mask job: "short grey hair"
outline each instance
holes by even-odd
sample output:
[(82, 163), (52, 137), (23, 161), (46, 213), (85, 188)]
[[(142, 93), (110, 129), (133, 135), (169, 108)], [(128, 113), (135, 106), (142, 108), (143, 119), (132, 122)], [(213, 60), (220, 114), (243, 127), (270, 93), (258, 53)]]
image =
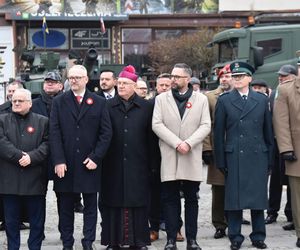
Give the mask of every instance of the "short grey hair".
[(184, 70), (191, 78), (192, 74), (192, 69), (187, 64), (183, 63), (179, 63), (175, 64), (173, 68), (180, 68)]
[(31, 101), (32, 101), (31, 92), (27, 89), (16, 89), (13, 95), (14, 97), (14, 95), (19, 93), (20, 94), (24, 94), (26, 98), (26, 100)]
[(75, 70), (79, 70), (83, 71), (85, 76), (89, 75), (88, 74), (86, 67), (82, 65), (77, 64), (75, 65), (74, 65), (69, 69), (68, 74), (71, 69)]

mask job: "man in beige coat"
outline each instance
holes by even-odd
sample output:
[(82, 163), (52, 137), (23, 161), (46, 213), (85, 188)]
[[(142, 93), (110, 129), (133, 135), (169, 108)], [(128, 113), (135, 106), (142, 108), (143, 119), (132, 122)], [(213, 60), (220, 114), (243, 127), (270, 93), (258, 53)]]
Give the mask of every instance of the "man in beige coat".
[(286, 168), (285, 173), (288, 175), (291, 192), (291, 200), (293, 220), (295, 226), (297, 238), (296, 246), (300, 249), (300, 176), (300, 102), (300, 79), (295, 77), (294, 81), (284, 84), (278, 86), (278, 91), (275, 98), (273, 116), (273, 120), (275, 132), (279, 149), (282, 159), (284, 159), (286, 163)]
[(178, 228), (178, 201), (180, 200), (179, 187), (182, 188), (185, 200), (185, 222), (187, 245), (187, 250), (201, 250), (196, 241), (197, 229), (198, 205), (197, 193), (199, 190), (199, 185), (202, 180), (202, 144), (204, 139), (210, 131), (211, 125), (208, 102), (206, 97), (202, 94), (194, 91), (192, 87), (189, 83), (192, 73), (192, 71), (188, 65), (181, 63), (175, 65), (172, 71), (171, 76), (173, 88), (170, 91), (163, 93), (156, 97), (152, 123), (153, 130), (159, 138), (159, 142), (161, 154), (161, 168), (162, 196), (164, 212), (166, 222), (167, 240), (168, 240), (164, 250), (176, 250), (176, 236)]
[[(211, 132), (204, 142), (203, 147), (203, 158), (204, 162), (208, 165), (207, 183), (212, 185), (212, 223), (216, 230), (214, 236), (215, 240), (226, 236), (225, 231), (227, 227), (227, 223), (225, 218), (224, 207), (224, 199), (225, 195), (224, 188), (224, 175), (216, 167), (213, 160), (213, 133)], [(230, 64), (226, 64), (220, 71), (218, 77), (220, 86), (217, 89), (207, 92), (206, 95), (208, 99), (211, 118), (212, 124), (212, 128), (214, 121), (214, 115), (216, 103), (219, 96), (225, 92), (231, 91), (233, 86), (232, 85), (230, 66)]]

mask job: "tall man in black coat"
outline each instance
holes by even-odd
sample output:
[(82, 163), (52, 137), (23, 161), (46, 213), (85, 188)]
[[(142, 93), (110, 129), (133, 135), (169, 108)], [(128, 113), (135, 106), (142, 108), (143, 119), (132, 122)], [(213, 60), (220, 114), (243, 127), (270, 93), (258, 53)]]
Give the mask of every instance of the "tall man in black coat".
[(54, 98), (50, 118), (50, 148), (52, 161), (55, 167), (54, 190), (60, 193), (60, 218), (61, 234), (64, 250), (72, 249), (74, 242), (73, 232), (74, 230), (74, 202), (75, 194), (82, 193), (84, 202), (83, 221), (83, 238), (81, 241), (84, 250), (92, 250), (92, 244), (95, 239), (97, 218), (97, 193), (100, 189), (100, 177), (102, 160), (110, 143), (112, 132), (111, 124), (107, 108), (105, 99), (87, 90), (86, 85), (88, 81), (87, 71), (85, 67), (81, 65), (75, 65), (69, 69), (68, 78), (71, 90), (66, 92), (61, 95)]
[[(51, 71), (46, 74), (44, 78), (43, 89), (40, 96), (34, 99), (33, 101), (31, 110), (35, 113), (42, 115), (43, 115), (49, 118), (50, 116), (51, 109), (53, 98), (63, 93), (63, 85), (61, 76), (59, 72), (55, 71)], [(74, 211), (82, 213), (83, 211), (83, 206), (81, 203), (81, 198), (79, 193), (75, 200), (74, 207)], [(52, 165), (49, 161), (50, 166), (49, 167), (49, 180), (53, 180), (54, 171), (52, 167)], [(59, 208), (59, 193), (56, 193), (57, 199), (57, 204)]]
[(264, 221), (264, 211), (267, 207), (267, 194), (268, 172), (272, 163), (273, 141), (272, 125), (271, 116), (269, 108), (268, 97), (264, 94), (255, 92), (249, 88), (254, 70), (251, 65), (244, 62), (234, 62), (230, 66), (234, 88), (231, 92), (220, 95), (217, 101), (215, 113), (214, 134), (214, 138), (216, 165), (225, 175), (225, 210), (227, 211), (228, 227), (228, 235), (231, 242), (231, 249), (235, 250), (239, 249), (245, 237), (241, 234), (242, 214), (243, 209), (251, 209), (252, 231), (250, 237), (253, 246), (262, 250), (267, 247), (264, 242), (266, 235), (266, 231)]
[(44, 234), (45, 210), (45, 198), (47, 186), (47, 167), (48, 145), (48, 118), (29, 112), (32, 104), (30, 91), (23, 89), (17, 89), (12, 97), (12, 112), (0, 115), (0, 192), (3, 196), (4, 209), (6, 228), (5, 227), (8, 243), (8, 249), (20, 249), (20, 234), (19, 227), (21, 220), (20, 216), (23, 204), (25, 206), (29, 217), (30, 231), (28, 242), (28, 249), (41, 249), (41, 246)]
[(111, 144), (103, 163), (102, 182), (102, 224), (101, 245), (108, 245), (107, 250), (119, 249), (119, 245), (129, 245), (135, 249), (146, 250), (149, 243), (150, 245), (148, 222), (148, 211), (147, 207), (149, 200), (149, 180), (151, 161), (152, 140), (154, 135), (151, 128), (151, 124), (153, 104), (137, 96), (134, 91), (136, 83), (138, 77), (135, 73), (135, 69), (129, 65), (119, 74), (118, 83), (118, 95), (108, 101), (108, 106), (113, 129), (113, 135)]

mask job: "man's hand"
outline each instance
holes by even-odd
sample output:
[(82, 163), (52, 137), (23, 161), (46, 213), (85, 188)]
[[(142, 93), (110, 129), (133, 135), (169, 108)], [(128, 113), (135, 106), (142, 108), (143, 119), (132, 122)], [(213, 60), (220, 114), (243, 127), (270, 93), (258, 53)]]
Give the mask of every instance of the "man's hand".
[(187, 154), (189, 152), (191, 148), (189, 144), (185, 142), (181, 142), (177, 147), (176, 149), (179, 153), (183, 154)]
[(97, 164), (90, 159), (91, 158), (86, 158), (83, 163), (84, 164), (86, 165), (86, 168), (90, 169), (88, 170), (93, 170), (97, 168)]
[(19, 161), (19, 164), (23, 167), (25, 167), (31, 164), (31, 160), (29, 155), (25, 152), (22, 152), (23, 156), (22, 157)]
[(66, 164), (57, 164), (59, 165), (55, 165), (55, 175), (56, 173), (59, 178), (63, 178), (65, 175), (66, 170), (67, 172), (67, 168)]
[(283, 160), (290, 161), (296, 161), (297, 159), (296, 154), (295, 156), (294, 151), (289, 151), (281, 153), (281, 156)]
[(208, 165), (213, 163), (213, 154), (211, 150), (206, 150), (208, 151), (203, 151), (202, 154), (202, 158), (204, 162), (204, 163)]
[(219, 170), (226, 178), (228, 174), (228, 169), (226, 168), (219, 168)]

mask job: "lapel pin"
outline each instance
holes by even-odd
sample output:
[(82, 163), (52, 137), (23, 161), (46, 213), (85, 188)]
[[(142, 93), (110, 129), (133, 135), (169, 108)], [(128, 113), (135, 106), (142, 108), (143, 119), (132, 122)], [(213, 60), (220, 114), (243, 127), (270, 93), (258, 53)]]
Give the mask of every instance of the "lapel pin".
[(86, 101), (86, 102), (88, 105), (92, 105), (94, 102), (92, 98), (88, 98)]

